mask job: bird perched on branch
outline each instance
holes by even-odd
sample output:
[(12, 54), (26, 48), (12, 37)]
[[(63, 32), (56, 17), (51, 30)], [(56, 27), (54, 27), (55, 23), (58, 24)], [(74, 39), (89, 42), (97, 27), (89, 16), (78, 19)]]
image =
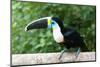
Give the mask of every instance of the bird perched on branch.
[(51, 28), (53, 35), (54, 40), (59, 44), (64, 47), (66, 47), (61, 51), (61, 55), (59, 57), (60, 60), (62, 56), (65, 51), (67, 51), (67, 49), (74, 48), (78, 49), (76, 51), (76, 56), (75, 54), (76, 58), (77, 58), (81, 50), (82, 51), (88, 51), (88, 50), (85, 44), (83, 39), (79, 33), (74, 29), (70, 27), (66, 27), (65, 29), (64, 24), (62, 20), (56, 17), (45, 17), (43, 18), (42, 18), (35, 20), (27, 25), (25, 28), (25, 31), (28, 31), (34, 29), (49, 28)]

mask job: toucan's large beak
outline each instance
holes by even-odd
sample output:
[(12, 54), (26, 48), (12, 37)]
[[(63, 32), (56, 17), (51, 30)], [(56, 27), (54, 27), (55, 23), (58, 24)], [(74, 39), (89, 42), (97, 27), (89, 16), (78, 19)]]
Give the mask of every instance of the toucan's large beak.
[(48, 26), (48, 19), (50, 19), (50, 17), (44, 17), (46, 18), (41, 18), (30, 23), (25, 27), (25, 31), (31, 30), (32, 29), (36, 29), (47, 28)]

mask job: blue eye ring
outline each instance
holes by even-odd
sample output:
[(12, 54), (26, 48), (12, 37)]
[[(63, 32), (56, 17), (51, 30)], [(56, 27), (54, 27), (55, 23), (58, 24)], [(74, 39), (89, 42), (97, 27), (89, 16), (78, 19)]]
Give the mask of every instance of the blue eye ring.
[(52, 24), (55, 24), (55, 22), (52, 22)]
[(55, 21), (52, 21), (52, 24), (55, 24)]

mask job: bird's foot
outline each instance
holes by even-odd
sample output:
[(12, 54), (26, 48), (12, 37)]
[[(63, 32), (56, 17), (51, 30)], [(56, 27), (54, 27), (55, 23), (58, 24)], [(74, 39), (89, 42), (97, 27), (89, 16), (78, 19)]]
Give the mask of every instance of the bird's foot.
[(61, 60), (61, 59), (63, 55), (64, 54), (60, 54), (59, 58), (57, 59)]
[(76, 60), (77, 59), (80, 53), (80, 48), (79, 47), (76, 53), (75, 56)]
[(63, 49), (65, 50), (62, 50), (60, 55), (58, 59), (61, 60), (62, 57), (64, 53), (67, 49)]

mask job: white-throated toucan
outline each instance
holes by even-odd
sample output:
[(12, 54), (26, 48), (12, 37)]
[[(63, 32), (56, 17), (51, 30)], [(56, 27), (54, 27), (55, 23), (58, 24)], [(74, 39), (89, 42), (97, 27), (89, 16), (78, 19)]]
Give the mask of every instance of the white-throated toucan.
[(88, 50), (85, 44), (83, 39), (78, 32), (74, 29), (70, 27), (66, 27), (65, 29), (63, 21), (57, 17), (43, 17), (45, 18), (41, 18), (30, 23), (25, 27), (25, 31), (28, 31), (34, 29), (49, 28), (53, 29), (52, 30), (54, 40), (61, 45), (62, 45), (67, 49), (65, 49), (62, 51), (60, 56), (59, 59), (61, 58), (65, 50), (71, 48), (77, 48), (76, 54), (76, 58), (79, 54), (81, 49), (81, 51), (87, 51), (88, 51)]

